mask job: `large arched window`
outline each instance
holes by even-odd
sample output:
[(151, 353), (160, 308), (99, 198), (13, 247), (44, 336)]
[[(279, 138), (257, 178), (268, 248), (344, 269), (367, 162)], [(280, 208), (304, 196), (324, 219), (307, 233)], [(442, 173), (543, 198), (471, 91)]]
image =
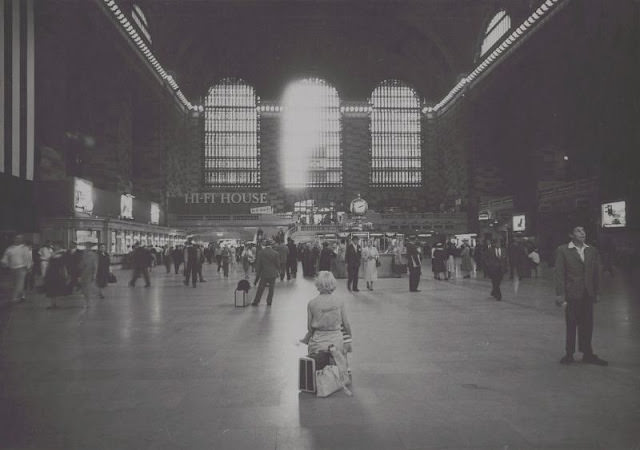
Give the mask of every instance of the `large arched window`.
[(480, 57), (484, 56), (489, 51), (504, 37), (511, 27), (511, 23), (509, 15), (503, 9), (493, 17), (488, 26), (485, 33), (481, 48)]
[(205, 101), (205, 132), (204, 175), (205, 185), (212, 186), (256, 187), (260, 185), (260, 167), (258, 139), (257, 101), (254, 89), (241, 80), (231, 79), (224, 79), (210, 89)]
[(340, 120), (339, 99), (336, 89), (319, 79), (304, 79), (294, 83), (287, 88), (284, 94), (283, 101), (281, 162), (283, 185), (288, 188), (298, 188), (320, 186), (340, 186), (342, 182), (342, 170), (340, 144)]
[(370, 184), (374, 186), (418, 186), (422, 184), (420, 103), (416, 91), (401, 82), (394, 80), (387, 80), (380, 84), (373, 92), (371, 98), (372, 107), (371, 126), (371, 157)]

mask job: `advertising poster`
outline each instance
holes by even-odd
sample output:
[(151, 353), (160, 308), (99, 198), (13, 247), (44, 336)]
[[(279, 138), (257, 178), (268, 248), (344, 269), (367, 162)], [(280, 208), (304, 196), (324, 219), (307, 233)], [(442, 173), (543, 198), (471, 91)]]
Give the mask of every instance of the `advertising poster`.
[(602, 204), (602, 226), (606, 228), (625, 227), (626, 225), (626, 201), (619, 201), (615, 202), (606, 203)]

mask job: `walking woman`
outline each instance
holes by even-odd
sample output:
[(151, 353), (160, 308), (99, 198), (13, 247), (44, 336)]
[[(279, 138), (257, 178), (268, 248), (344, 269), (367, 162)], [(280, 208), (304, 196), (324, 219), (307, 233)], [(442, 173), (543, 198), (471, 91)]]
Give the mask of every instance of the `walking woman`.
[(377, 271), (377, 266), (379, 255), (379, 253), (372, 240), (369, 240), (366, 247), (362, 251), (362, 257), (364, 265), (364, 276), (366, 283), (367, 289), (373, 290), (373, 283), (377, 280), (378, 276)]
[[(101, 299), (105, 298), (104, 295), (104, 291), (109, 281), (110, 273), (110, 257), (106, 250), (106, 245), (100, 243), (98, 253), (98, 261), (96, 277), (96, 284), (99, 290), (99, 298)], [(165, 260), (170, 260), (167, 256)]]
[(461, 255), (461, 262), (460, 269), (463, 275), (463, 278), (467, 279), (470, 278), (470, 275), (473, 270), (473, 265), (471, 255), (470, 248), (467, 242), (468, 241), (464, 241), (462, 246)]

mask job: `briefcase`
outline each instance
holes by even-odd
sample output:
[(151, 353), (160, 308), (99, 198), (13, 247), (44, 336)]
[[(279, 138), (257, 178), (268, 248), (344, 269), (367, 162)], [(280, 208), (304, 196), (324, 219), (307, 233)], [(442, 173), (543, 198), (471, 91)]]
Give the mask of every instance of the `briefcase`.
[(315, 373), (316, 369), (315, 361), (313, 358), (305, 357), (299, 357), (299, 390), (304, 392), (308, 392), (315, 393), (316, 391)]

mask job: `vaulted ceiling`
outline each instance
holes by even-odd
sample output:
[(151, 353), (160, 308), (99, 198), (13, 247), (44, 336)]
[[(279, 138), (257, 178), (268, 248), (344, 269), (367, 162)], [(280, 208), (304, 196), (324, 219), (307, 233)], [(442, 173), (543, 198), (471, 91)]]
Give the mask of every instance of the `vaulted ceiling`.
[(153, 41), (153, 50), (166, 69), (172, 73), (187, 97), (196, 102), (205, 95), (209, 86), (223, 77), (239, 77), (253, 85), (262, 99), (277, 100), (290, 80), (304, 76), (316, 76), (326, 80), (337, 88), (342, 99), (363, 101), (380, 81), (390, 78), (400, 79), (410, 84), (428, 101), (439, 101), (455, 83), (459, 76), (472, 70), (487, 22), (499, 9), (507, 8), (515, 25), (540, 2), (532, 0), (291, 0), (135, 0), (146, 15)]

